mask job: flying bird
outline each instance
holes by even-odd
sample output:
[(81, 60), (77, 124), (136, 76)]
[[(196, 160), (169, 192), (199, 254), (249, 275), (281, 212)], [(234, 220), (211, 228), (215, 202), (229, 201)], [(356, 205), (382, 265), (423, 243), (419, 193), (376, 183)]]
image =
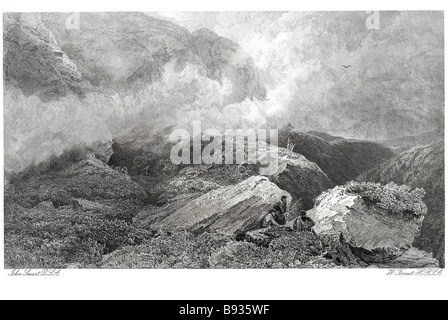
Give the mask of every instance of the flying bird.
[(343, 68), (347, 69), (353, 67), (352, 65), (342, 65)]

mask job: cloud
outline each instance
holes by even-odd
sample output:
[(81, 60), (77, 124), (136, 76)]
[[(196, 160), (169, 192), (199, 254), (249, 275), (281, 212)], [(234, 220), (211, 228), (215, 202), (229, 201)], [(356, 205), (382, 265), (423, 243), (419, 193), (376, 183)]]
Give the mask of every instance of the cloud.
[[(380, 12), (381, 21), (380, 30), (368, 30), (365, 23), (369, 15), (364, 12), (223, 12), (219, 13), (188, 13), (174, 18), (177, 22), (191, 30), (207, 25), (216, 32), (239, 43), (244, 53), (252, 57), (256, 66), (260, 69), (261, 81), (267, 85), (267, 103), (254, 103), (260, 114), (277, 115), (282, 114), (285, 122), (290, 121), (302, 130), (319, 130), (354, 138), (371, 139), (384, 139), (417, 134), (443, 127), (444, 104), (443, 45), (444, 41), (443, 12)], [(352, 65), (347, 70), (341, 65)]]
[[(187, 13), (159, 13), (157, 17), (176, 22), (191, 31), (206, 27), (238, 43), (242, 49), (233, 57), (235, 65), (250, 57), (259, 71), (260, 82), (267, 88), (266, 100), (246, 99), (240, 102), (231, 101), (238, 85), (226, 71), (221, 82), (208, 78), (204, 66), (188, 63), (180, 70), (175, 61), (165, 64), (161, 80), (119, 93), (89, 93), (83, 101), (73, 95), (46, 104), (33, 96), (27, 97), (11, 86), (5, 89), (5, 152), (8, 166), (21, 168), (33, 161), (40, 161), (78, 142), (89, 143), (109, 140), (138, 128), (164, 129), (170, 126), (189, 127), (193, 121), (202, 120), (205, 127), (224, 128), (242, 128), (281, 125), (291, 122), (301, 130), (319, 130), (352, 138), (381, 139), (417, 134), (443, 127), (444, 98), (443, 31), (443, 12), (381, 12), (381, 30), (368, 30), (365, 26), (366, 13), (361, 12), (233, 12)], [(117, 75), (121, 73), (125, 68), (117, 64)], [(353, 66), (346, 69), (343, 64)]]

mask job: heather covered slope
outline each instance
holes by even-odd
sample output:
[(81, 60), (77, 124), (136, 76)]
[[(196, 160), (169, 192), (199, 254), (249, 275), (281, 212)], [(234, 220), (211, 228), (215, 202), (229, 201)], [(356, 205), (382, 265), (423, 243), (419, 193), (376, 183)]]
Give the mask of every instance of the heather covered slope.
[(358, 175), (375, 167), (396, 155), (391, 150), (376, 143), (366, 141), (350, 140), (321, 133), (316, 132), (308, 133), (302, 133), (289, 127), (280, 131), (279, 136), (279, 146), (284, 147), (291, 146), (295, 152), (303, 155), (309, 160), (316, 163), (329, 177), (335, 184), (343, 184), (348, 181), (355, 179)]
[(32, 208), (46, 201), (51, 202), (55, 208), (70, 205), (76, 200), (84, 200), (104, 204), (113, 203), (123, 205), (128, 202), (142, 205), (148, 200), (147, 195), (143, 188), (133, 181), (129, 175), (111, 168), (92, 154), (77, 150), (66, 153), (62, 156), (51, 160), (39, 166), (31, 168), (20, 174), (11, 176), (6, 189), (5, 200), (13, 202), (27, 208)]
[(388, 161), (377, 168), (365, 173), (358, 178), (359, 181), (370, 181), (384, 183), (394, 182), (398, 184), (404, 184), (414, 187), (423, 188), (426, 192), (424, 201), (428, 208), (428, 213), (423, 223), (423, 228), (420, 237), (418, 237), (415, 243), (417, 247), (433, 253), (436, 258), (444, 264), (444, 256), (445, 204), (444, 161), (444, 142), (439, 142), (434, 144), (420, 147), (416, 147)]
[(272, 241), (268, 248), (260, 247), (248, 242), (236, 241), (225, 235), (205, 233), (195, 237), (190, 233), (182, 232), (164, 234), (142, 245), (123, 248), (105, 256), (96, 266), (105, 269), (181, 269), (185, 268), (196, 269), (267, 269), (302, 268), (306, 269), (315, 268), (341, 268), (340, 264), (324, 257), (330, 252), (334, 251), (336, 247), (333, 242), (326, 239), (320, 239), (310, 232), (290, 233), (280, 232), (276, 239)]
[[(124, 247), (138, 244), (157, 234), (157, 230), (167, 228), (164, 222), (157, 226), (150, 223), (139, 223), (143, 220), (156, 220), (157, 216), (167, 217), (207, 194), (223, 188), (233, 189), (239, 183), (259, 174), (260, 165), (223, 165), (173, 166), (169, 158), (160, 158), (153, 164), (158, 170), (142, 170), (129, 174), (127, 166), (109, 165), (104, 162), (112, 158), (110, 152), (100, 149), (79, 148), (67, 152), (17, 174), (9, 174), (5, 196), (5, 212), (6, 264), (10, 267), (66, 267), (76, 265), (85, 267), (100, 260), (103, 255)], [(305, 157), (281, 149), (279, 155), (279, 171), (269, 179), (264, 177), (263, 181), (277, 191), (270, 199), (266, 198), (266, 190), (239, 190), (238, 194), (248, 193), (248, 201), (235, 204), (235, 212), (244, 213), (220, 218), (229, 227), (255, 219), (277, 201), (289, 190), (295, 199), (303, 198), (305, 203), (309, 203), (324, 190), (332, 186), (331, 182), (316, 164), (309, 162)], [(197, 205), (193, 211), (199, 215), (211, 213), (206, 210), (205, 203)], [(195, 232), (209, 227), (198, 225), (205, 222), (200, 219), (196, 224)], [(260, 197), (261, 208), (254, 206), (253, 197)], [(207, 222), (219, 222), (220, 212)], [(212, 201), (216, 209), (225, 208), (224, 204), (217, 204)], [(177, 227), (182, 229), (188, 227), (186, 223)], [(224, 195), (221, 200), (226, 201)]]
[(5, 265), (10, 268), (65, 268), (74, 264), (85, 266), (100, 260), (103, 255), (114, 251), (124, 246), (139, 244), (153, 236), (150, 232), (133, 227), (130, 223), (135, 215), (148, 203), (149, 199), (143, 188), (133, 181), (126, 173), (115, 170), (98, 159), (92, 154), (79, 150), (69, 152), (58, 158), (53, 159), (18, 175), (11, 177), (5, 189)]
[[(5, 259), (7, 267), (114, 268), (126, 267), (169, 268), (246, 268), (250, 267), (285, 268), (332, 268), (342, 266), (366, 266), (365, 262), (355, 260), (348, 264), (340, 257), (347, 248), (337, 239), (300, 232), (282, 231), (269, 233), (269, 247), (259, 247), (254, 244), (234, 241), (236, 234), (251, 225), (284, 194), (290, 199), (304, 198), (305, 205), (334, 184), (318, 166), (299, 154), (280, 148), (278, 173), (268, 178), (258, 176), (259, 166), (215, 165), (187, 166), (159, 171), (159, 176), (153, 172), (128, 175), (126, 167), (107, 165), (90, 150), (74, 150), (10, 178), (5, 194)], [(410, 260), (413, 265), (422, 265), (419, 254), (404, 259), (400, 264)], [(390, 236), (395, 239), (413, 237), (407, 234)], [(365, 226), (358, 223), (357, 228), (362, 233)], [(186, 242), (176, 243), (180, 238), (184, 237)], [(191, 232), (183, 233), (184, 228)], [(407, 242), (402, 246), (409, 248)]]

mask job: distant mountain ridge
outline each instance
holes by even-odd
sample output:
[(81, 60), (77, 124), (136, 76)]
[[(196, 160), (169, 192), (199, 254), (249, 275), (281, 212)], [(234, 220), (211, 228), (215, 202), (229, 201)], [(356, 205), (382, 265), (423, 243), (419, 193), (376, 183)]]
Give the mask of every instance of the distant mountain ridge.
[(444, 130), (436, 130), (434, 131), (429, 131), (416, 136), (408, 136), (389, 140), (381, 141), (377, 142), (381, 144), (387, 146), (396, 152), (399, 153), (407, 151), (413, 147), (418, 146), (425, 146), (444, 139)]
[(394, 157), (395, 153), (388, 148), (376, 143), (366, 141), (354, 140), (350, 140), (339, 137), (334, 137), (325, 133), (316, 132), (302, 133), (290, 127), (280, 130), (279, 135), (279, 145), (286, 148), (289, 144), (294, 151), (303, 155), (311, 161), (316, 163), (329, 177), (335, 184), (343, 184), (348, 181), (352, 180), (362, 173), (373, 168), (382, 163)]

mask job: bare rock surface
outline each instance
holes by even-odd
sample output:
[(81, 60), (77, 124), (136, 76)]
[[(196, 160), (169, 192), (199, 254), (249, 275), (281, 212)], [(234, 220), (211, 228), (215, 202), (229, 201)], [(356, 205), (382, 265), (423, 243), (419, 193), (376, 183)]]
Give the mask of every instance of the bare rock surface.
[(230, 186), (211, 191), (196, 199), (188, 202), (178, 208), (172, 213), (167, 216), (154, 216), (150, 213), (143, 211), (135, 218), (135, 223), (139, 224), (150, 225), (154, 228), (167, 229), (173, 230), (180, 229), (188, 229), (194, 232), (215, 231), (229, 234), (233, 234), (243, 229), (245, 225), (256, 219), (265, 212), (285, 194), (291, 202), (291, 197), (287, 192), (280, 189), (266, 177), (254, 176), (234, 186)]
[(440, 261), (442, 267), (444, 266), (445, 246), (445, 197), (444, 164), (444, 142), (442, 141), (430, 145), (415, 147), (384, 163), (376, 168), (365, 173), (356, 179), (360, 181), (369, 181), (383, 183), (387, 183), (394, 182), (398, 184), (402, 184), (425, 189), (426, 193), (424, 201), (428, 208), (428, 213), (425, 218), (420, 236), (415, 240), (414, 247), (433, 253), (435, 258)]
[(359, 195), (348, 193), (345, 187), (339, 186), (325, 193), (317, 199), (315, 207), (308, 212), (308, 216), (316, 222), (314, 229), (317, 235), (326, 234), (341, 234), (356, 256), (369, 263), (378, 262), (388, 262), (397, 258), (410, 249), (415, 239), (420, 233), (423, 217), (417, 218), (409, 214), (396, 215), (374, 205), (367, 205), (363, 198)]

